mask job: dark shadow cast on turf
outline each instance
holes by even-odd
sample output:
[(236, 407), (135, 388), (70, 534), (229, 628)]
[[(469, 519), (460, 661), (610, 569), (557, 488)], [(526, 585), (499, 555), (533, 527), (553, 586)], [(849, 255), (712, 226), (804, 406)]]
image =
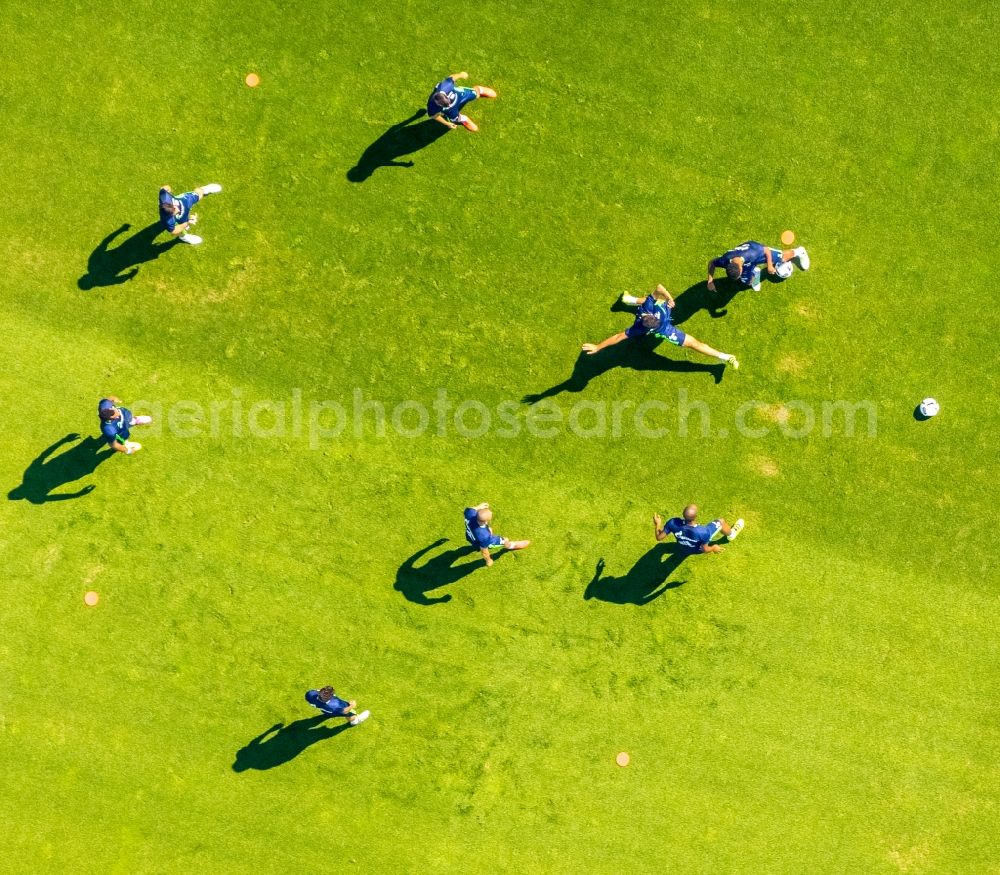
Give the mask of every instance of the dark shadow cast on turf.
[[(676, 325), (681, 325), (698, 312), (704, 309), (714, 319), (726, 316), (728, 312), (728, 305), (741, 292), (749, 291), (749, 287), (737, 281), (732, 281), (724, 277), (715, 281), (716, 292), (710, 291), (705, 280), (695, 284), (677, 295), (672, 313), (672, 322)], [(779, 277), (764, 273), (761, 280), (774, 285), (787, 281)], [(627, 308), (633, 312), (635, 308)]]
[(397, 160), (403, 156), (414, 153), (432, 144), (450, 130), (439, 122), (429, 119), (417, 124), (412, 124), (422, 118), (427, 112), (422, 108), (409, 118), (390, 127), (365, 149), (355, 166), (348, 170), (346, 175), (348, 180), (355, 183), (365, 182), (379, 167), (413, 167), (415, 162)]
[(159, 222), (155, 222), (122, 241), (113, 249), (109, 248), (114, 240), (130, 229), (132, 225), (124, 224), (104, 238), (91, 254), (88, 260), (87, 273), (78, 280), (78, 288), (87, 291), (95, 288), (122, 284), (134, 278), (139, 271), (138, 265), (154, 260), (180, 242), (176, 237), (157, 244), (153, 241), (164, 230)]
[(427, 554), (449, 540), (445, 538), (441, 538), (413, 554), (398, 569), (394, 589), (399, 592), (408, 600), (417, 604), (430, 605), (448, 602), (453, 597), (446, 593), (440, 596), (428, 597), (427, 592), (455, 583), (478, 569), (485, 567), (483, 561), (469, 562), (454, 567), (455, 562), (476, 552), (475, 548), (467, 544), (452, 550), (440, 553), (428, 559), (419, 567), (415, 564)]
[(620, 577), (604, 577), (605, 564), (603, 559), (598, 561), (593, 579), (589, 583), (583, 596), (585, 600), (596, 599), (617, 604), (645, 605), (662, 595), (666, 591), (683, 585), (686, 581), (669, 579), (689, 554), (684, 551), (675, 543), (659, 543), (641, 557), (627, 573)]
[(310, 746), (318, 742), (338, 735), (351, 727), (347, 721), (333, 726), (321, 724), (333, 715), (319, 714), (313, 717), (298, 720), (286, 725), (277, 723), (253, 739), (236, 753), (232, 770), (237, 773), (249, 770), (267, 770), (281, 765), (293, 759)]
[(713, 318), (721, 318), (728, 314), (727, 307), (734, 297), (748, 287), (725, 279), (718, 279), (716, 283), (717, 292), (711, 292), (704, 280), (688, 288), (675, 297), (675, 306), (672, 311), (672, 322), (677, 325), (683, 324), (695, 314), (704, 309)]
[(35, 504), (79, 498), (93, 491), (94, 485), (90, 484), (74, 492), (56, 493), (56, 489), (94, 472), (101, 463), (115, 454), (102, 439), (90, 436), (84, 439), (58, 455), (52, 456), (58, 449), (79, 439), (79, 434), (68, 434), (43, 451), (25, 470), (22, 483), (8, 493), (9, 500), (26, 500)]
[(721, 382), (725, 366), (722, 362), (716, 365), (692, 361), (670, 359), (654, 353), (661, 340), (647, 337), (636, 340), (626, 340), (592, 355), (581, 352), (576, 360), (572, 374), (565, 380), (541, 392), (525, 395), (521, 403), (532, 405), (542, 400), (567, 392), (582, 392), (593, 379), (615, 368), (625, 368), (640, 371), (657, 371), (679, 373), (706, 373), (711, 375), (717, 384)]

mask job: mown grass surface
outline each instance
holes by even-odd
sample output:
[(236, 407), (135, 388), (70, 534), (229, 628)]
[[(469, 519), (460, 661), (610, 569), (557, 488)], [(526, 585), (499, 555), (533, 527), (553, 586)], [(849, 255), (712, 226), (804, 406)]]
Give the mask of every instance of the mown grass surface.
[[(997, 868), (997, 575), (990, 535), (996, 508), (995, 243), (997, 24), (985, 6), (928, 11), (921, 4), (578, 4), (372, 7), (350, 2), (321, 9), (212, 0), (197, 4), (103, 3), (98, 15), (64, 3), (8, 10), (0, 75), (8, 145), (0, 169), (6, 192), (2, 476), (13, 496), (0, 510), (6, 594), (0, 641), (0, 749), (5, 763), (0, 852), (10, 872), (282, 872), (316, 862), (386, 871), (987, 872)], [(165, 427), (142, 436), (143, 453), (97, 463), (68, 440), (71, 460), (30, 467), (47, 447), (69, 434), (96, 434), (95, 401), (109, 391), (167, 414), (181, 401), (289, 404), (296, 389), (309, 401), (434, 402), (514, 403), (518, 436), (378, 432), (373, 418), (313, 447), (307, 429), (273, 438), (225, 426), (195, 439)], [(669, 437), (580, 437), (563, 424), (549, 440), (529, 434), (523, 397), (555, 388), (573, 373), (579, 347), (628, 325), (614, 298), (662, 282), (682, 297), (686, 331), (741, 358), (739, 373), (652, 369), (659, 357), (696, 363), (695, 355), (661, 347), (553, 398), (567, 416), (575, 403), (666, 401)], [(226, 189), (200, 206), (202, 248), (172, 247), (120, 285), (79, 288), (95, 246), (126, 222), (132, 235), (153, 221), (157, 186), (185, 189), (214, 180)], [(462, 68), (501, 95), (470, 107), (482, 133), (455, 131), (357, 183), (347, 177), (372, 144), (423, 104), (434, 80)], [(732, 299), (722, 313), (694, 308), (707, 259), (748, 237), (774, 241), (789, 226), (812, 252), (812, 272)], [(664, 577), (648, 518), (690, 502), (749, 525), (723, 556), (687, 559)], [(366, 726), (311, 742), (301, 723), (264, 749), (248, 745), (268, 728), (312, 717), (301, 693), (328, 680), (374, 712)], [(497, 530), (536, 542), (487, 570), (435, 559), (462, 545), (461, 507), (487, 498), (497, 509)], [(828, 402), (872, 402), (877, 433), (784, 436), (781, 407), (794, 400), (789, 427)], [(709, 409), (708, 433), (676, 434), (678, 394)], [(940, 418), (917, 424), (911, 411), (925, 394), (942, 401)], [(736, 414), (748, 399), (768, 405), (746, 417), (764, 436), (737, 433)], [(42, 500), (89, 486), (78, 499)]]

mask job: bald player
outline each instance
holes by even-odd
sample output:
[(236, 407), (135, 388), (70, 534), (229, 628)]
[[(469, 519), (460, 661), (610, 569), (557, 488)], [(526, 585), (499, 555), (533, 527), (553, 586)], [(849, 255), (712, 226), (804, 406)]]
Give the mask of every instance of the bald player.
[(704, 525), (697, 525), (698, 507), (694, 504), (689, 504), (684, 509), (681, 517), (670, 518), (664, 525), (662, 518), (656, 513), (653, 518), (655, 539), (660, 542), (673, 534), (680, 548), (688, 554), (707, 553), (721, 553), (722, 549), (721, 545), (710, 543), (717, 533), (721, 532), (729, 542), (734, 541), (746, 524), (742, 518), (738, 519), (730, 526), (722, 517)]
[(466, 540), (473, 546), (479, 549), (488, 568), (493, 564), (491, 549), (501, 548), (513, 551), (520, 550), (528, 547), (532, 543), (528, 540), (512, 541), (502, 536), (494, 534), (490, 526), (493, 517), (493, 513), (488, 504), (484, 502), (474, 507), (469, 507), (464, 510)]

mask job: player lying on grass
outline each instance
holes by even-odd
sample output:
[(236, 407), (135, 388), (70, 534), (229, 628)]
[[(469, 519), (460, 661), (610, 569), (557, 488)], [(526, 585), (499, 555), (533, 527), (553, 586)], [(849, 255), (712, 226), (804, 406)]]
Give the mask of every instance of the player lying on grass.
[(129, 409), (121, 406), (123, 402), (115, 396), (109, 396), (100, 400), (98, 413), (101, 423), (101, 431), (102, 435), (113, 450), (127, 454), (133, 454), (142, 448), (140, 443), (129, 441), (131, 427), (139, 425), (146, 425), (152, 423), (152, 417), (147, 415), (134, 416)]
[(456, 86), (455, 80), (468, 78), (469, 74), (465, 71), (450, 75), (436, 85), (428, 100), (427, 111), (428, 116), (440, 122), (450, 129), (454, 129), (460, 125), (472, 132), (478, 131), (478, 126), (462, 113), (461, 109), (468, 103), (480, 97), (494, 99), (497, 95), (494, 89), (481, 85), (470, 87)]
[(201, 244), (202, 240), (200, 236), (189, 233), (189, 229), (198, 222), (198, 215), (191, 213), (191, 208), (206, 195), (221, 192), (222, 186), (215, 183), (196, 188), (193, 192), (187, 192), (175, 197), (168, 186), (162, 186), (159, 192), (159, 206), (161, 226), (182, 242), (193, 245)]
[(654, 534), (657, 541), (664, 541), (672, 533), (681, 549), (691, 554), (702, 553), (722, 553), (722, 547), (711, 543), (712, 538), (720, 532), (731, 542), (739, 535), (745, 524), (743, 518), (739, 519), (731, 526), (723, 519), (719, 518), (708, 524), (698, 526), (696, 522), (698, 507), (691, 503), (683, 509), (682, 517), (671, 518), (664, 524), (662, 519), (657, 513), (653, 516)]
[(370, 712), (366, 710), (358, 714), (356, 710), (356, 701), (348, 701), (338, 698), (332, 686), (325, 686), (318, 690), (312, 689), (306, 692), (305, 697), (306, 701), (325, 714), (332, 716), (345, 717), (351, 726), (356, 726), (369, 718)]
[(464, 510), (465, 524), (465, 535), (468, 542), (473, 546), (479, 549), (488, 568), (494, 563), (490, 551), (493, 547), (514, 551), (523, 549), (531, 545), (529, 540), (512, 541), (499, 535), (494, 535), (489, 525), (493, 517), (493, 513), (488, 504), (484, 502), (474, 507), (469, 507)]
[(636, 339), (650, 334), (663, 339), (676, 346), (688, 348), (707, 356), (718, 359), (737, 370), (740, 364), (733, 355), (721, 352), (687, 334), (672, 324), (670, 311), (675, 305), (674, 299), (661, 283), (650, 295), (640, 298), (624, 293), (621, 300), (627, 305), (638, 305), (634, 324), (624, 331), (614, 335), (597, 344), (585, 343), (581, 348), (589, 355), (628, 339)]
[(800, 246), (794, 249), (780, 250), (765, 246), (757, 241), (747, 241), (708, 262), (708, 290), (715, 292), (714, 276), (717, 269), (724, 269), (730, 279), (749, 286), (755, 291), (761, 291), (761, 267), (765, 265), (769, 275), (774, 275), (781, 279), (790, 277), (793, 270), (792, 258), (798, 258), (800, 269), (809, 270), (810, 260), (805, 248)]

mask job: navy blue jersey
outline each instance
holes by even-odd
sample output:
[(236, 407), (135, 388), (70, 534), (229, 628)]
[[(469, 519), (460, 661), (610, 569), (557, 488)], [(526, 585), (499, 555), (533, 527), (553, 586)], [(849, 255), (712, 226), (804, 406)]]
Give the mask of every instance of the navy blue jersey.
[(350, 703), (333, 695), (327, 702), (323, 702), (319, 694), (319, 690), (308, 690), (305, 696), (307, 702), (325, 713), (338, 716), (345, 715)]
[[(161, 226), (172, 233), (177, 225), (189, 221), (191, 208), (200, 198), (196, 192), (188, 192), (175, 197), (164, 188), (159, 191), (159, 206)], [(164, 204), (173, 204), (178, 211), (173, 215), (164, 209)]]
[[(629, 338), (638, 338), (650, 333), (659, 337), (668, 337), (672, 326), (672, 316), (671, 311), (666, 302), (657, 300), (653, 295), (648, 295), (643, 302), (637, 309), (634, 323), (625, 332)], [(657, 325), (653, 328), (649, 328), (642, 322), (645, 314), (654, 314), (657, 318)]]
[(766, 264), (765, 245), (755, 241), (747, 241), (728, 251), (713, 261), (712, 268), (726, 269), (733, 260), (739, 257), (744, 259), (739, 280), (746, 285), (751, 283), (755, 269)]
[[(471, 88), (456, 86), (453, 77), (448, 77), (436, 85), (428, 99), (427, 114), (431, 117), (442, 114), (452, 122), (457, 122), (463, 106), (478, 96), (475, 90)], [(435, 93), (442, 92), (448, 96), (449, 100), (448, 106), (440, 107), (434, 99)]]
[(487, 524), (479, 522), (477, 517), (478, 511), (474, 508), (466, 508), (464, 512), (466, 538), (469, 543), (479, 549), (486, 549), (503, 545), (503, 538), (493, 534), (491, 529)]
[(673, 534), (678, 544), (684, 549), (693, 553), (702, 552), (718, 529), (714, 523), (698, 526), (689, 524), (679, 517), (668, 519), (664, 529)]

